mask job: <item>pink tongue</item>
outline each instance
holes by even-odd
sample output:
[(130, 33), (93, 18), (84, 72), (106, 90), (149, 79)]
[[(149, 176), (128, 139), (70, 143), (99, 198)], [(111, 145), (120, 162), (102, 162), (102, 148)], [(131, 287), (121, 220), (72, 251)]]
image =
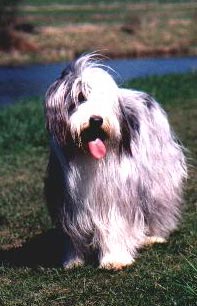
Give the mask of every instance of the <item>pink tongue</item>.
[(106, 148), (104, 143), (98, 138), (96, 140), (92, 141), (91, 140), (88, 144), (89, 150), (92, 155), (95, 159), (100, 159), (104, 157), (106, 153)]

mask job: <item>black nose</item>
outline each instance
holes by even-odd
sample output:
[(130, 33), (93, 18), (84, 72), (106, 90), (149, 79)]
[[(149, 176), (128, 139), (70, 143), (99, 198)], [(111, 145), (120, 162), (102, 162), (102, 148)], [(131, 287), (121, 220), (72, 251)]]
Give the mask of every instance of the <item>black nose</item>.
[(103, 118), (99, 116), (91, 116), (89, 120), (89, 122), (90, 126), (94, 128), (98, 128), (102, 126), (103, 122)]

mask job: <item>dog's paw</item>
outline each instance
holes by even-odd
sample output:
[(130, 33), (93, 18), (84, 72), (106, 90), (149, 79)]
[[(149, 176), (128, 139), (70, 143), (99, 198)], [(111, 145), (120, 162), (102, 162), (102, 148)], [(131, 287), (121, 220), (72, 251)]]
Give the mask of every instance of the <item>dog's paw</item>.
[(132, 265), (133, 263), (134, 262), (126, 264), (122, 263), (118, 263), (119, 262), (115, 263), (108, 263), (102, 264), (98, 267), (102, 269), (113, 270), (118, 271), (128, 267)]
[(143, 246), (147, 246), (157, 243), (163, 244), (161, 243), (166, 243), (167, 241), (165, 238), (157, 236), (147, 236), (144, 241), (143, 243), (145, 245)]
[(78, 258), (71, 259), (63, 263), (63, 267), (66, 269), (69, 269), (82, 266), (83, 264), (84, 266), (84, 261), (81, 259), (77, 257)]
[(103, 269), (114, 270), (121, 270), (133, 264), (134, 260), (134, 258), (132, 258), (130, 254), (124, 253), (126, 254), (120, 254), (119, 252), (119, 256), (118, 256), (114, 254), (114, 257), (112, 254), (108, 254), (103, 257), (100, 263), (100, 265), (99, 267)]

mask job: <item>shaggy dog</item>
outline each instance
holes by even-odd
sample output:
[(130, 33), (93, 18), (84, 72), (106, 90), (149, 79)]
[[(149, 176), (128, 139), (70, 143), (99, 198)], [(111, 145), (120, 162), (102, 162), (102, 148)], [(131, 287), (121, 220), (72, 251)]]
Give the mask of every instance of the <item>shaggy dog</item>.
[(180, 215), (184, 180), (186, 176), (186, 163), (183, 151), (169, 125), (166, 113), (152, 97), (146, 93), (127, 89), (119, 88), (104, 66), (97, 61), (94, 54), (88, 54), (81, 57), (67, 67), (59, 78), (51, 85), (46, 94), (45, 105), (46, 124), (50, 134), (50, 156), (45, 187), (46, 198), (52, 219), (60, 230), (64, 232), (66, 245), (63, 263), (66, 268), (92, 261), (105, 268), (120, 269), (133, 263), (137, 249), (147, 244), (157, 242), (164, 242), (171, 232), (176, 228)]

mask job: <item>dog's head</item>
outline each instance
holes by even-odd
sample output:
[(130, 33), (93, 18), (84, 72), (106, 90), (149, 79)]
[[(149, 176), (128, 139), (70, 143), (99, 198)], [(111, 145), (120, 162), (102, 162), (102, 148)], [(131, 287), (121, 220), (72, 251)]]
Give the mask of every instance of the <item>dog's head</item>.
[[(122, 144), (130, 147), (131, 126), (127, 117), (127, 110), (121, 103), (121, 99), (120, 90), (115, 82), (108, 72), (104, 69), (102, 65), (95, 61), (95, 55), (85, 55), (69, 65), (63, 72), (60, 78), (53, 83), (46, 93), (45, 108), (47, 127), (51, 134), (55, 136), (60, 145), (65, 145), (72, 141), (79, 148), (83, 150), (88, 150), (96, 158), (100, 158), (104, 156), (106, 152), (106, 146), (113, 144)], [(123, 132), (126, 134), (125, 142), (122, 136)], [(134, 115), (131, 116), (136, 120)]]

